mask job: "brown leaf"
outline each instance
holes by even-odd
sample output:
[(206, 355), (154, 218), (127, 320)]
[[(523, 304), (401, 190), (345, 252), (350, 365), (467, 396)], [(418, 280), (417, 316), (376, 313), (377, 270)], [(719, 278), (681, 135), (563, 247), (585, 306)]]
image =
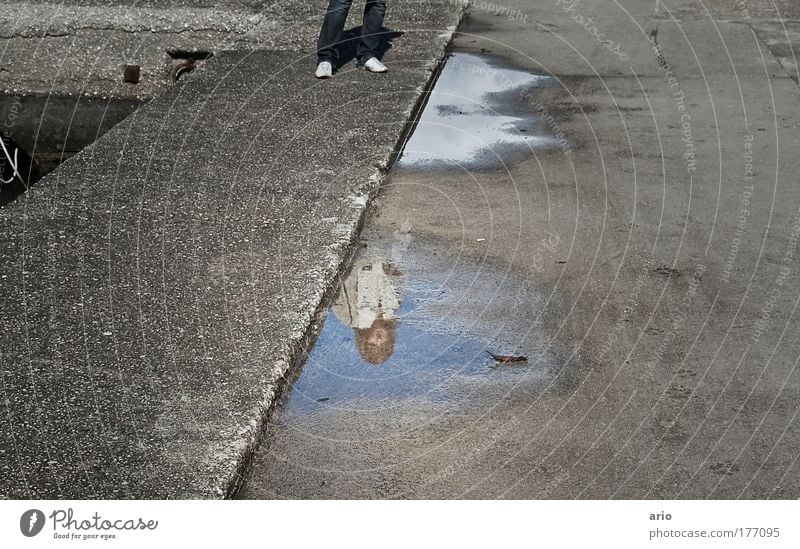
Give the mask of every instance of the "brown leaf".
[(518, 362), (522, 362), (527, 361), (527, 357), (523, 356), (513, 355), (498, 355), (488, 351), (486, 352), (496, 361), (502, 363)]

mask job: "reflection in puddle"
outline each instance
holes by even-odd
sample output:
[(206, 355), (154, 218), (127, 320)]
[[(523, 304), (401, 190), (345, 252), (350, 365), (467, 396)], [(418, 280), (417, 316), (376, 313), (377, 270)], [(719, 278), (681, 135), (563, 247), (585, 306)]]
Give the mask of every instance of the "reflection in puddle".
[[(547, 400), (569, 386), (567, 365), (539, 322), (544, 311), (558, 299), (533, 274), (536, 268), (514, 262), (516, 248), (509, 245), (506, 256), (486, 255), (467, 245), (459, 229), (482, 242), (493, 236), (491, 224), (480, 234), (464, 224), (482, 212), (482, 204), (472, 203), (462, 211), (458, 204), (471, 192), (458, 173), (434, 174), (436, 185), (426, 180), (425, 170), (461, 166), (490, 166), (537, 147), (560, 148), (564, 143), (547, 135), (546, 123), (532, 116), (533, 106), (524, 103), (526, 94), (549, 84), (549, 78), (498, 67), (480, 56), (457, 54), (449, 60), (399, 163), (406, 169), (395, 172), (384, 202), (364, 230), (365, 243), (340, 287), (318, 337), (295, 381), (273, 410), (240, 497), (432, 497), (430, 485), (445, 485), (445, 494), (462, 493), (487, 474), (482, 457), (504, 460), (534, 436), (535, 420), (529, 421), (528, 412), (537, 399)], [(524, 357), (528, 360), (501, 364), (488, 353)], [(463, 455), (472, 456), (455, 475), (446, 472)]]
[[(324, 409), (381, 412), (387, 407), (411, 404), (443, 404), (456, 408), (464, 404), (476, 390), (490, 395), (492, 386), (501, 392), (523, 381), (528, 385), (552, 381), (555, 370), (544, 349), (524, 349), (529, 355), (529, 362), (498, 367), (487, 351), (510, 353), (522, 351), (515, 346), (532, 344), (517, 331), (509, 329), (514, 320), (498, 321), (497, 310), (514, 314), (514, 304), (520, 302), (520, 296), (504, 292), (505, 287), (523, 283), (506, 272), (491, 272), (487, 266), (463, 267), (462, 271), (449, 273), (447, 280), (429, 278), (417, 267), (425, 261), (418, 256), (413, 260), (405, 254), (388, 259), (366, 254), (358, 258), (340, 287), (320, 335), (286, 401), (281, 421), (302, 420), (295, 414), (323, 413)], [(491, 300), (489, 312), (479, 299)]]
[[(320, 334), (298, 376), (271, 414), (263, 439), (239, 498), (291, 497), (433, 497), (428, 487), (457, 455), (489, 451), (507, 452), (516, 442), (529, 440), (523, 418), (534, 401), (562, 387), (564, 365), (532, 321), (548, 300), (546, 294), (523, 275), (489, 262), (462, 262), (423, 239), (410, 240), (409, 234), (384, 226), (382, 231), (370, 231), (369, 247), (362, 249), (327, 315)], [(457, 475), (441, 477), (448, 486), (471, 483), (480, 461), (476, 460)], [(519, 364), (497, 365), (486, 350), (504, 354), (525, 354), (529, 361)]]
[(373, 262), (360, 261), (353, 266), (351, 272), (339, 290), (338, 296), (332, 307), (332, 311), (340, 322), (353, 328), (355, 340), (359, 351), (364, 360), (375, 365), (383, 364), (393, 353), (395, 340), (396, 319), (395, 315), (400, 305), (399, 290), (394, 279), (397, 272), (390, 263), (377, 261)]
[(407, 168), (429, 168), (459, 166), (476, 167), (501, 164), (508, 161), (515, 153), (539, 149), (554, 149), (565, 146), (563, 140), (553, 135), (545, 121), (535, 114), (535, 90), (554, 84), (554, 78), (503, 67), (490, 56), (454, 52), (447, 60), (414, 131), (406, 144), (398, 165)]
[[(287, 412), (319, 410), (319, 399), (328, 399), (327, 405), (335, 407), (355, 407), (362, 412), (367, 408), (383, 409), (390, 399), (418, 398), (431, 402), (454, 401), (453, 385), (466, 376), (479, 376), (491, 373), (492, 360), (486, 353), (487, 346), (485, 342), (458, 334), (455, 329), (449, 334), (443, 325), (438, 333), (424, 329), (427, 322), (417, 322), (415, 308), (437, 299), (435, 289), (419, 287), (407, 292), (397, 312), (398, 318), (388, 320), (378, 317), (370, 328), (360, 329), (344, 324), (338, 315), (328, 315), (324, 328), (298, 380), (294, 385), (287, 406)], [(386, 335), (375, 333), (386, 330)], [(520, 367), (516, 372), (524, 373)]]

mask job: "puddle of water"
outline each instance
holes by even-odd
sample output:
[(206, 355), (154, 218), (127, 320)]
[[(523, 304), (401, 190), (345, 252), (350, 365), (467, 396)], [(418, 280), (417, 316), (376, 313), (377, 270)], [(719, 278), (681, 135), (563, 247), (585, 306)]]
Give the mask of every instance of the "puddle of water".
[[(389, 191), (364, 230), (365, 247), (360, 249), (326, 316), (324, 325), (298, 376), (271, 415), (248, 478), (238, 497), (428, 497), (428, 485), (440, 483), (457, 493), (483, 474), (478, 457), (489, 451), (510, 456), (519, 443), (529, 440), (528, 425), (523, 419), (535, 400), (566, 390), (570, 383), (564, 364), (537, 323), (540, 314), (554, 298), (525, 267), (514, 266), (515, 247), (497, 246), (511, 257), (475, 255), (455, 230), (465, 221), (447, 193), (465, 193), (464, 184), (432, 188), (420, 179), (428, 169), (493, 166), (515, 154), (538, 148), (561, 148), (563, 143), (547, 134), (546, 123), (534, 116), (522, 93), (551, 85), (550, 78), (498, 66), (490, 58), (457, 53), (450, 58), (403, 153), (391, 180), (404, 190)], [(486, 351), (502, 355), (525, 355), (527, 362), (499, 365)], [(447, 467), (464, 455), (472, 456), (457, 474), (447, 473)], [(440, 223), (450, 226), (455, 233), (430, 231), (431, 226)], [(442, 213), (448, 206), (459, 212)]]
[[(420, 250), (410, 253), (395, 239), (371, 238), (369, 252), (361, 251), (338, 291), (319, 336), (299, 376), (274, 417), (277, 422), (308, 433), (330, 434), (330, 421), (336, 421), (340, 436), (354, 437), (360, 428), (336, 418), (344, 412), (365, 421), (405, 414), (404, 410), (475, 410), (503, 399), (516, 387), (525, 387), (529, 393), (549, 386), (558, 372), (556, 359), (531, 329), (528, 316), (542, 298), (533, 295), (529, 283), (511, 272), (482, 264), (445, 264)], [(525, 363), (499, 365), (486, 352), (527, 355)]]
[(360, 303), (369, 309), (353, 314), (364, 295), (348, 296), (346, 289), (371, 284), (362, 275), (363, 264), (357, 263), (341, 290), (299, 379), (295, 383), (286, 405), (287, 414), (320, 413), (320, 402), (331, 408), (356, 408), (361, 412), (382, 412), (394, 401), (411, 399), (433, 403), (456, 403), (474, 388), (475, 383), (501, 377), (505, 383), (523, 377), (544, 379), (544, 369), (531, 356), (531, 362), (524, 365), (498, 368), (486, 352), (501, 345), (495, 331), (490, 328), (484, 333), (475, 333), (482, 325), (477, 319), (461, 318), (452, 309), (454, 297), (445, 289), (431, 285), (406, 283), (403, 276), (385, 275), (382, 282), (384, 291), (403, 293), (397, 309), (381, 310), (381, 305)]
[[(271, 414), (264, 438), (239, 497), (394, 497), (404, 493), (419, 497), (453, 457), (476, 448), (506, 448), (500, 437), (527, 437), (515, 431), (527, 426), (520, 420), (538, 396), (563, 385), (563, 365), (531, 320), (544, 306), (546, 296), (521, 274), (487, 262), (464, 262), (417, 238), (408, 246), (384, 227), (382, 231), (369, 231), (369, 245), (359, 254), (330, 307), (321, 332), (296, 380)], [(486, 351), (527, 355), (528, 363), (498, 365)], [(463, 474), (446, 478), (446, 482), (465, 480), (474, 472), (470, 463)]]
[(565, 143), (553, 134), (545, 120), (536, 114), (535, 102), (536, 90), (556, 84), (554, 78), (502, 66), (499, 61), (490, 56), (455, 52), (447, 60), (418, 122), (398, 162), (400, 168), (428, 169), (461, 167), (474, 168), (496, 166), (513, 159), (516, 154), (538, 150), (561, 148)]
[(144, 101), (133, 99), (28, 95), (26, 96), (0, 95), (0, 135), (3, 145), (0, 149), (0, 170), (3, 174), (0, 189), (0, 205), (8, 203), (24, 191), (26, 187), (53, 170), (62, 162), (96, 140), (140, 106)]

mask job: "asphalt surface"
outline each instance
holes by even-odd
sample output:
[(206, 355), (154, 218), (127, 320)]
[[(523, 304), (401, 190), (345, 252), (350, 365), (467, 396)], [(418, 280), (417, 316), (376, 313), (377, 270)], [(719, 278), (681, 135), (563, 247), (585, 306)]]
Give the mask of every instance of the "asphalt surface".
[[(728, 1), (626, 2), (510, 2), (494, 11), (475, 2), (453, 43), (464, 70), (490, 90), (506, 69), (553, 77), (547, 86), (523, 85), (474, 101), (471, 89), (429, 102), (443, 114), (415, 132), (444, 132), (434, 121), (451, 130), (452, 158), (423, 167), (400, 160), (368, 220), (353, 269), (304, 368), (274, 412), (240, 498), (800, 498), (800, 396), (797, 246), (800, 233), (800, 194), (797, 189), (800, 91), (796, 81), (796, 2), (752, 1), (743, 6)], [(459, 145), (473, 119), (469, 104), (507, 120), (507, 141), (497, 140), (495, 125), (485, 134), (470, 133), (483, 152), (465, 160)], [(567, 147), (520, 147), (520, 128), (536, 129), (541, 137), (566, 136)], [(392, 352), (366, 352), (364, 325)], [(525, 363), (496, 364), (485, 351), (527, 356)], [(374, 304), (366, 322), (356, 322), (366, 302)], [(359, 313), (342, 313), (342, 302)]]

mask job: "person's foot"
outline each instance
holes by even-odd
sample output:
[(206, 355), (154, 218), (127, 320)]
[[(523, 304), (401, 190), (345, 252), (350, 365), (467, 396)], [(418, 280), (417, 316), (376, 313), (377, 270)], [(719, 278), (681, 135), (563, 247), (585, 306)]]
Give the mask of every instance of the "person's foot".
[(379, 60), (375, 57), (372, 57), (364, 63), (364, 68), (369, 71), (375, 73), (384, 73), (388, 71), (388, 68)]
[(315, 74), (316, 78), (322, 79), (326, 79), (331, 77), (333, 73), (333, 68), (332, 63), (327, 61), (323, 61), (318, 64)]

